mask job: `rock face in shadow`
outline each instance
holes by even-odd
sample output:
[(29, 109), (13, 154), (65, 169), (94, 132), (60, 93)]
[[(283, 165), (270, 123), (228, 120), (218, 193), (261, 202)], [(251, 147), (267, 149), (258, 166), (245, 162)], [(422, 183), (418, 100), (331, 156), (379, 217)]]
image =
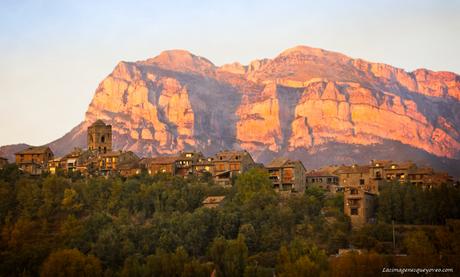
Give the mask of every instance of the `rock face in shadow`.
[[(321, 149), (333, 145), (350, 146), (350, 152), (360, 146), (371, 149), (393, 142), (435, 157), (451, 160), (460, 159), (460, 76), (450, 72), (436, 72), (420, 69), (410, 72), (384, 64), (374, 63), (348, 57), (342, 54), (304, 46), (299, 46), (284, 51), (273, 59), (256, 60), (247, 65), (235, 63), (218, 67), (208, 60), (182, 50), (166, 51), (153, 58), (135, 62), (120, 62), (109, 75), (99, 84), (82, 123), (62, 138), (49, 144), (58, 154), (62, 154), (76, 146), (85, 146), (85, 134), (87, 126), (99, 118), (113, 125), (115, 148), (133, 151), (142, 156), (176, 153), (185, 150), (194, 149), (210, 154), (223, 149), (247, 149), (256, 158), (303, 153), (308, 157), (313, 149)], [(331, 154), (325, 163), (336, 163), (344, 158)], [(382, 155), (383, 151), (377, 151), (376, 155)], [(340, 151), (340, 155), (346, 155), (345, 151)], [(389, 152), (396, 149), (389, 147)]]

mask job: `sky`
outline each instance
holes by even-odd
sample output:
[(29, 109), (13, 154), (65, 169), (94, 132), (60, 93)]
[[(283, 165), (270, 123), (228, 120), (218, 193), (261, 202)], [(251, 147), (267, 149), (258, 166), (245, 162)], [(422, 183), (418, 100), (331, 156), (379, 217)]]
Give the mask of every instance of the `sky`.
[(0, 0), (0, 145), (23, 143), (41, 145), (61, 137), (84, 119), (84, 114), (98, 85), (113, 69), (118, 62), (142, 60), (155, 56), (166, 49), (185, 49), (197, 55), (205, 57), (217, 65), (238, 61), (244, 65), (255, 59), (272, 58), (284, 50), (299, 45), (305, 45), (340, 52), (352, 57), (390, 64), (409, 71), (419, 68), (453, 71), (460, 75), (460, 0), (438, 0), (326, 1), (281, 1), (259, 0), (235, 1), (83, 1)]

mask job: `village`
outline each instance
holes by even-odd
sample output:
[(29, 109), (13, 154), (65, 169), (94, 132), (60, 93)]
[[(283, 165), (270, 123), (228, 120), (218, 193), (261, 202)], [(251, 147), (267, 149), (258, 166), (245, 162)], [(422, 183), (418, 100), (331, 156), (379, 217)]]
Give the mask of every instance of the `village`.
[[(215, 183), (224, 187), (231, 187), (236, 176), (253, 168), (260, 168), (266, 170), (273, 185), (273, 189), (282, 195), (288, 197), (301, 194), (309, 187), (319, 187), (331, 194), (341, 192), (344, 196), (344, 213), (349, 216), (354, 227), (362, 226), (374, 220), (375, 199), (379, 192), (379, 187), (386, 182), (397, 182), (403, 185), (408, 183), (428, 189), (445, 184), (453, 184), (453, 178), (446, 173), (437, 172), (427, 167), (418, 167), (414, 162), (395, 162), (388, 160), (372, 160), (366, 165), (336, 165), (308, 171), (301, 161), (279, 157), (264, 165), (254, 161), (249, 152), (242, 150), (229, 150), (221, 151), (210, 157), (206, 157), (200, 152), (182, 152), (178, 155), (140, 158), (131, 151), (117, 151), (112, 148), (112, 125), (107, 125), (101, 120), (97, 120), (87, 130), (87, 150), (76, 148), (65, 156), (57, 158), (49, 147), (30, 147), (15, 154), (16, 164), (21, 171), (33, 176), (41, 175), (46, 172), (50, 174), (78, 172), (86, 177), (118, 175), (128, 177), (146, 172), (151, 175), (163, 173), (186, 178), (190, 176), (208, 176), (213, 179)], [(216, 196), (209, 197), (203, 201), (203, 205), (210, 207), (217, 207), (224, 198)], [(6, 158), (0, 158), (0, 169), (8, 162)]]

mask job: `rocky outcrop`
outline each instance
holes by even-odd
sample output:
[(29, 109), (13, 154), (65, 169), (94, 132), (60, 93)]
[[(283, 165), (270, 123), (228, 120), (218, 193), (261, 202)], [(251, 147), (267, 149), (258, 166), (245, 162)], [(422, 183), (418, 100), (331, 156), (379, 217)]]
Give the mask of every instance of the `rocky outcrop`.
[(268, 153), (296, 153), (301, 150), (305, 152), (335, 143), (342, 145), (364, 146), (369, 147), (391, 141), (440, 157), (460, 160), (460, 76), (449, 72), (435, 72), (424, 69), (408, 72), (388, 65), (351, 58), (342, 54), (303, 46), (299, 46), (285, 51), (273, 59), (256, 60), (247, 65), (236, 63), (218, 67), (206, 59), (182, 50), (165, 51), (155, 58), (136, 62), (120, 62), (109, 76), (102, 81), (96, 91), (83, 122), (63, 138), (52, 143), (52, 147), (61, 151), (85, 144), (81, 137), (89, 124), (100, 118), (113, 125), (115, 147), (133, 151), (142, 156), (174, 153), (188, 149), (195, 149), (208, 153), (227, 148), (246, 148), (256, 157), (262, 157)]

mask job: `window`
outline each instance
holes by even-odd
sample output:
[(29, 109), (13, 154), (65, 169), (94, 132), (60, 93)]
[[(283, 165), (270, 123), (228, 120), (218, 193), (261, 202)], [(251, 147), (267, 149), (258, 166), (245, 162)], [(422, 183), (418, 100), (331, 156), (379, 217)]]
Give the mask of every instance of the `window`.
[(105, 136), (101, 136), (101, 143), (104, 143), (105, 141)]
[(358, 215), (358, 208), (351, 208), (350, 210), (350, 214), (353, 215)]
[(360, 182), (359, 180), (360, 185), (364, 185), (365, 184), (365, 180), (364, 179), (360, 179)]
[(350, 194), (353, 195), (354, 195), (358, 194), (358, 190), (353, 188), (350, 190)]

